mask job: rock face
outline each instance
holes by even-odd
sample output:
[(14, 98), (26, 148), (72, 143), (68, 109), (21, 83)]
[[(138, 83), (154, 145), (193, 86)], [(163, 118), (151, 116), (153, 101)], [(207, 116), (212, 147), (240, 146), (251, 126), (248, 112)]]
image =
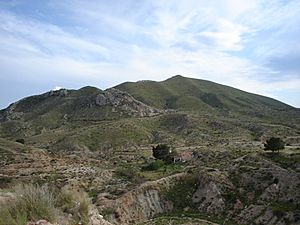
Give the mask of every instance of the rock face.
[(226, 175), (216, 171), (210, 174), (204, 173), (200, 173), (199, 179), (200, 183), (196, 191), (193, 195), (192, 199), (193, 203), (197, 204), (200, 211), (206, 212), (210, 214), (217, 214), (222, 213), (225, 209), (225, 201), (222, 195), (226, 192), (233, 189), (233, 186), (230, 180), (226, 176)]
[(106, 106), (121, 107), (122, 110), (132, 113), (132, 115), (143, 116), (153, 116), (158, 114), (162, 112), (162, 111), (151, 107), (146, 105), (143, 103), (135, 99), (130, 95), (127, 93), (114, 88), (109, 88), (111, 89), (108, 89), (102, 93), (98, 94), (95, 99), (95, 102), (97, 106)]
[(160, 179), (156, 181), (147, 182), (143, 184), (139, 187), (125, 194), (119, 198), (115, 200), (110, 200), (103, 198), (98, 199), (98, 202), (102, 203), (101, 210), (110, 209), (114, 209), (110, 215), (108, 220), (114, 223), (121, 224), (134, 224), (138, 222), (144, 221), (158, 214), (169, 212), (173, 210), (173, 206), (172, 202), (168, 201), (163, 195), (163, 191), (164, 189), (176, 184), (178, 182), (185, 176), (185, 173), (181, 173)]
[(229, 173), (236, 181), (235, 185), (239, 187), (237, 194), (240, 196), (247, 196), (244, 200), (246, 205), (235, 218), (238, 223), (247, 224), (251, 222), (254, 224), (300, 224), (300, 213), (299, 209), (300, 199), (300, 194), (299, 190), (300, 186), (300, 177), (298, 173), (290, 169), (283, 168), (267, 160), (256, 157), (253, 155), (247, 155), (234, 161)]

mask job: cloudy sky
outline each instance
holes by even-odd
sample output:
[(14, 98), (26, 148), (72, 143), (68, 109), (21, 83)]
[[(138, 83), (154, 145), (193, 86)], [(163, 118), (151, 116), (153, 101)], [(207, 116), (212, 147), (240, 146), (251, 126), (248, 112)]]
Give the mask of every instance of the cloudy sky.
[(88, 1), (66, 0), (0, 0), (0, 108), (4, 108), (10, 103), (23, 97), (48, 91), (59, 87), (74, 88), (90, 85), (104, 89), (125, 81), (150, 80), (162, 80), (177, 74), (216, 82), (228, 85), (247, 91), (273, 97), (300, 108), (300, 0), (294, 0), (179, 0), (107, 0)]

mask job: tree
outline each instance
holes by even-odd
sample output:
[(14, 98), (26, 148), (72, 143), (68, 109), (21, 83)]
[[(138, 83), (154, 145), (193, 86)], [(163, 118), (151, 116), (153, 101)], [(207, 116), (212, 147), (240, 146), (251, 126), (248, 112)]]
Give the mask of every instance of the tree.
[(165, 144), (160, 144), (155, 147), (152, 147), (153, 155), (156, 159), (158, 159), (162, 160), (166, 163), (173, 163), (176, 157), (178, 157), (178, 153), (174, 150), (171, 150), (170, 146), (169, 146)]
[(165, 144), (160, 144), (155, 147), (152, 147), (153, 155), (156, 159), (167, 160), (167, 159), (171, 152), (171, 150), (169, 146)]
[(273, 152), (277, 150), (279, 153), (279, 150), (284, 149), (284, 146), (285, 144), (282, 139), (274, 137), (272, 137), (268, 139), (264, 145), (264, 148), (265, 152), (267, 150), (271, 150)]

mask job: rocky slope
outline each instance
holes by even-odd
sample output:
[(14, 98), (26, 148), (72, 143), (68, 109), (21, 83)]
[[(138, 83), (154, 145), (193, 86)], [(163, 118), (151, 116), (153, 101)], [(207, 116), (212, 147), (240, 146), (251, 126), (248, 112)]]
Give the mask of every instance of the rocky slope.
[[(299, 191), (300, 185), (300, 174), (290, 169), (285, 169), (258, 155), (254, 154), (250, 154), (236, 159), (229, 168), (222, 170), (205, 168), (205, 167), (194, 168), (192, 173), (180, 173), (154, 181), (145, 183), (131, 191), (114, 200), (99, 196), (97, 201), (100, 211), (111, 212), (105, 217), (109, 220), (117, 224), (134, 224), (149, 220), (151, 218), (160, 214), (171, 214), (180, 210), (182, 214), (196, 216), (198, 212), (201, 215), (210, 215), (211, 218), (218, 218), (229, 223), (246, 224), (272, 224), (276, 225), (287, 224), (299, 224), (300, 220), (300, 195)], [(190, 181), (192, 175), (192, 184)]]
[(171, 186), (175, 185), (176, 183), (181, 181), (186, 174), (182, 173), (167, 177), (154, 181), (144, 183), (135, 189), (126, 193), (119, 198), (115, 200), (110, 200), (104, 197), (99, 196), (97, 200), (99, 209), (105, 212), (105, 209), (111, 209), (111, 213), (112, 214), (108, 215), (109, 221), (120, 224), (133, 224), (144, 221), (151, 218), (156, 215), (164, 213), (171, 212), (174, 208), (172, 202), (167, 200), (163, 195), (163, 191)]
[(55, 118), (60, 120), (77, 119), (102, 120), (105, 119), (114, 118), (118, 116), (153, 116), (163, 112), (162, 110), (158, 110), (143, 103), (135, 99), (127, 93), (113, 88), (104, 91), (91, 87), (84, 87), (77, 91), (63, 89), (56, 91), (51, 91), (40, 95), (28, 97), (10, 105), (8, 108), (0, 111), (0, 122), (3, 122), (13, 120), (21, 120), (25, 121), (30, 120), (35, 120), (34, 115), (43, 116), (56, 113), (60, 115), (53, 115), (60, 118)]

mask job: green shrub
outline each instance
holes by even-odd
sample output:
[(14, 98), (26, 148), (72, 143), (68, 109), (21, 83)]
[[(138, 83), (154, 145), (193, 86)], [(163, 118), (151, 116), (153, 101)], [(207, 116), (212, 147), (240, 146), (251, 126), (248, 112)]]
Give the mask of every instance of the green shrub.
[(115, 172), (116, 177), (117, 177), (124, 180), (136, 183), (140, 183), (144, 180), (143, 179), (140, 175), (137, 169), (131, 166), (126, 166), (124, 167), (118, 167)]
[(153, 155), (153, 157), (157, 159), (166, 160), (166, 159), (169, 155), (171, 152), (171, 150), (169, 146), (165, 144), (160, 144), (155, 147), (152, 147)]
[(164, 165), (165, 167), (165, 164), (163, 160), (156, 160), (150, 163), (150, 164), (143, 168), (145, 170), (154, 171), (159, 169), (163, 167)]
[(179, 181), (179, 183), (178, 183), (166, 191), (165, 194), (166, 198), (170, 201), (173, 202), (175, 209), (180, 210), (184, 209), (186, 207), (194, 208), (195, 207), (192, 201), (192, 196), (193, 194), (196, 190), (199, 185), (199, 181), (197, 176), (193, 174), (189, 174), (191, 175), (187, 175), (184, 179)]
[(280, 138), (270, 137), (272, 138), (268, 139), (264, 145), (264, 150), (271, 150), (273, 152), (277, 150), (278, 151), (282, 149), (284, 149), (284, 147), (285, 143)]

